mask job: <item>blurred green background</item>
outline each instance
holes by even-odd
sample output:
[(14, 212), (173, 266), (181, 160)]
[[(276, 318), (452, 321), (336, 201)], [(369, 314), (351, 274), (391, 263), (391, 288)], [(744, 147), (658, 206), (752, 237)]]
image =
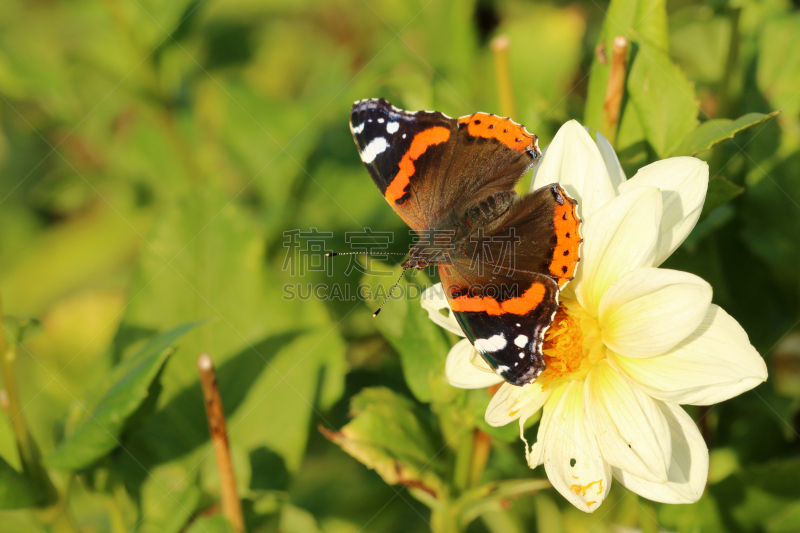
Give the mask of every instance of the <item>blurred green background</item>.
[[(516, 428), (491, 429), (482, 422), (488, 392), (454, 390), (443, 381), (444, 359), (452, 339), (427, 321), (417, 302), (393, 301), (378, 321), (362, 301), (285, 297), (284, 284), (337, 283), (355, 292), (363, 274), (346, 260), (319, 269), (307, 233), (318, 229), (328, 250), (349, 249), (346, 232), (393, 231), (392, 250), (407, 250), (408, 231), (376, 191), (357, 155), (348, 127), (350, 105), (357, 99), (382, 96), (407, 109), (438, 109), (454, 117), (483, 110), (502, 114), (490, 41), (499, 34), (509, 36), (508, 71), (514, 99), (514, 117), (547, 144), (564, 121), (573, 118), (597, 129), (607, 69), (599, 43), (624, 34), (639, 47), (655, 49), (670, 83), (651, 80), (660, 93), (647, 97), (630, 77), (616, 146), (629, 177), (645, 163), (708, 146), (679, 145), (700, 122), (780, 111), (774, 118), (752, 115), (741, 123), (752, 127), (696, 155), (709, 161), (712, 180), (706, 209), (695, 231), (665, 266), (694, 272), (712, 283), (716, 302), (742, 323), (771, 369), (769, 382), (718, 407), (688, 409), (700, 424), (711, 450), (709, 489), (698, 504), (671, 506), (648, 503), (616, 485), (600, 510), (589, 516), (571, 507), (552, 489), (521, 491), (494, 500), (476, 493), (462, 524), (472, 532), (656, 532), (800, 532), (800, 10), (789, 0), (552, 1), (248, 0), (0, 0), (0, 282), (4, 333), (10, 347), (26, 323), (14, 366), (3, 368), (17, 385), (21, 416), (0, 412), (0, 523), (2, 533), (51, 531), (116, 532), (224, 531), (219, 514), (219, 478), (210, 444), (195, 360), (204, 351), (216, 362), (248, 531), (349, 533), (441, 530), (423, 491), (385, 483), (397, 480), (436, 486), (440, 502), (491, 482), (543, 478), (526, 467)], [(461, 456), (485, 432), (492, 434), (487, 467), (461, 479)], [(360, 454), (330, 442), (347, 423), (371, 439)], [(30, 434), (40, 450), (26, 460), (14, 436)], [(292, 230), (303, 232), (301, 252), (292, 247)], [(310, 261), (305, 273), (288, 267), (294, 261)], [(397, 337), (406, 335), (412, 350), (398, 349)], [(363, 280), (377, 286), (385, 278), (367, 275)], [(352, 456), (371, 463), (385, 479)], [(738, 130), (723, 120), (714, 127)]]

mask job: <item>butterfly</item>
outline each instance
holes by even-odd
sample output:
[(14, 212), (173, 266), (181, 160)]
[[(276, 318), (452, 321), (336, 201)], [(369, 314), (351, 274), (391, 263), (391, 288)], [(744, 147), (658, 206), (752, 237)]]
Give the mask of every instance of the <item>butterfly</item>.
[(455, 119), (436, 111), (407, 111), (397, 108), (384, 99), (363, 99), (352, 104), (350, 128), (361, 158), (378, 189), (397, 214), (415, 231), (419, 239), (403, 263), (403, 267), (420, 269), (436, 264), (449, 305), (465, 334), (482, 357), (507, 382), (520, 387), (534, 381), (546, 367), (541, 345), (558, 308), (559, 293), (574, 276), (580, 256), (581, 235), (576, 203), (559, 184), (550, 184), (520, 197), (514, 190), (515, 183), (542, 158), (537, 137), (510, 119), (480, 112)]

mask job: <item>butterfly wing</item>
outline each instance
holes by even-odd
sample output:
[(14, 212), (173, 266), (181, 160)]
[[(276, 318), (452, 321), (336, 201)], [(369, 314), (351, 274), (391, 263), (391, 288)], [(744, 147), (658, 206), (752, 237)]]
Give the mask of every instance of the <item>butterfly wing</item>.
[[(579, 256), (579, 224), (573, 200), (557, 185), (545, 187), (520, 199), (512, 190), (517, 180), (537, 162), (541, 155), (536, 137), (509, 119), (481, 112), (455, 119), (439, 112), (423, 111), (411, 112), (398, 109), (382, 98), (357, 101), (351, 111), (350, 128), (362, 159), (384, 198), (408, 225), (422, 235), (426, 230), (441, 229), (452, 231), (460, 245), (450, 264), (438, 266), (453, 312), (468, 337), (494, 370), (510, 383), (521, 386), (532, 381), (546, 368), (541, 343), (558, 307), (558, 293), (573, 276)], [(510, 251), (505, 236), (510, 236), (515, 247)]]
[(506, 381), (514, 385), (522, 386), (535, 380), (546, 367), (542, 349), (544, 335), (552, 322), (558, 307), (558, 286), (550, 277), (542, 274), (516, 272), (514, 276), (494, 275), (476, 280), (466, 271), (444, 272), (448, 267), (439, 267), (440, 276), (452, 310), (467, 337), (488, 364)]
[(377, 187), (392, 207), (410, 227), (418, 231), (433, 227), (458, 206), (471, 203), (476, 196), (513, 188), (516, 181), (537, 162), (540, 155), (536, 136), (529, 133), (521, 126), (508, 119), (484, 113), (479, 113), (455, 119), (439, 112), (425, 111), (410, 112), (396, 108), (383, 98), (357, 101), (351, 109), (350, 128), (361, 157)]
[(580, 220), (577, 214), (577, 202), (569, 196), (559, 184), (550, 184), (528, 194), (513, 203), (505, 213), (482, 228), (478, 235), (473, 235), (464, 250), (480, 268), (479, 260), (487, 268), (496, 270), (502, 267), (512, 271), (517, 270), (531, 271), (547, 275), (557, 282), (560, 291), (574, 276), (579, 260), (580, 245), (582, 241), (580, 234)]
[(514, 202), (504, 214), (490, 222), (471, 238), (463, 253), (454, 255), (449, 265), (440, 265), (439, 271), (443, 286), (455, 316), (467, 337), (491, 367), (509, 383), (521, 386), (534, 381), (546, 367), (542, 348), (545, 333), (551, 324), (558, 308), (558, 293), (572, 279), (579, 260), (580, 244), (580, 222), (576, 210), (577, 202), (568, 196), (560, 185), (552, 184), (537, 190)]

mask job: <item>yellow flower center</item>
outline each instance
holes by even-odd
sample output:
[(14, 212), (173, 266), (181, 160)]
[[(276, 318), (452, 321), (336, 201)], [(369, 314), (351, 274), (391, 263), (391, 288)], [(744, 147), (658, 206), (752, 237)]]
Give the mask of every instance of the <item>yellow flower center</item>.
[(600, 330), (597, 319), (586, 313), (577, 301), (564, 299), (560, 304), (552, 324), (546, 333), (543, 345), (543, 351), (547, 369), (535, 380), (545, 389), (552, 383), (558, 380), (576, 380), (584, 378), (595, 363), (606, 357), (606, 351), (600, 335)]

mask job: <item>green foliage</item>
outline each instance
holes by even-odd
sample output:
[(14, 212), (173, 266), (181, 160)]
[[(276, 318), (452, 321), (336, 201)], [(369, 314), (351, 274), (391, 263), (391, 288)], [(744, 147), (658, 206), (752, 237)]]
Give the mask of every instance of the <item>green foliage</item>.
[(388, 484), (402, 484), (427, 493), (434, 498), (444, 497), (445, 484), (442, 478), (446, 471), (440, 452), (442, 447), (436, 445), (429, 424), (411, 401), (385, 388), (364, 389), (352, 399), (350, 413), (353, 419), (338, 432), (327, 433), (328, 437), (345, 451), (369, 467), (377, 471)]
[(757, 113), (749, 113), (735, 120), (727, 119), (712, 119), (703, 123), (684, 137), (680, 145), (671, 151), (670, 156), (679, 156), (683, 155), (692, 156), (710, 149), (715, 145), (726, 139), (733, 139), (735, 134), (746, 129), (757, 125), (776, 115), (778, 111), (769, 114)]
[(45, 459), (45, 465), (56, 469), (80, 470), (89, 466), (119, 445), (119, 436), (127, 420), (147, 399), (153, 382), (171, 353), (170, 347), (182, 336), (200, 323), (196, 322), (185, 324), (159, 335), (147, 343), (141, 350), (118, 365), (109, 377), (111, 385), (93, 409), (77, 426), (73, 432), (50, 454)]
[[(200, 353), (209, 353), (215, 363), (238, 490), (249, 532), (538, 531), (542, 533), (639, 530), (790, 533), (800, 520), (798, 349), (800, 227), (800, 11), (787, 1), (635, 0), (556, 2), (507, 0), (323, 2), (253, 1), (24, 2), (4, 1), (0, 35), (0, 290), (5, 338), (13, 341), (21, 317), (34, 317), (5, 375), (15, 383), (19, 412), (0, 411), (0, 530), (12, 532), (211, 532), (231, 530), (220, 513), (220, 481), (195, 363)], [(379, 317), (370, 317), (401, 272), (399, 266), (345, 256), (325, 264), (321, 252), (350, 250), (354, 232), (393, 232), (392, 252), (405, 250), (414, 238), (373, 187), (354, 149), (346, 120), (353, 100), (381, 95), (408, 109), (439, 109), (453, 116), (499, 109), (491, 38), (509, 36), (508, 62), (517, 116), (546, 146), (563, 122), (573, 117), (611, 138), (627, 175), (660, 158), (691, 154), (708, 161), (711, 177), (702, 216), (692, 234), (664, 266), (699, 274), (714, 286), (714, 299), (742, 324), (770, 366), (771, 380), (753, 392), (694, 415), (712, 448), (709, 487), (700, 502), (686, 506), (651, 505), (614, 484), (601, 512), (587, 515), (569, 506), (524, 459), (517, 424), (494, 429), (483, 420), (492, 391), (455, 389), (447, 383), (443, 365), (456, 337), (431, 322), (417, 298), (435, 279), (407, 272)], [(609, 124), (605, 104), (615, 36), (629, 40), (619, 124)], [(294, 236), (331, 231), (316, 251), (312, 237)], [(534, 439), (539, 418), (529, 418), (525, 436)]]
[(744, 192), (744, 188), (733, 183), (722, 177), (715, 177), (709, 181), (708, 190), (701, 217), (707, 216), (716, 209)]
[(41, 495), (37, 493), (36, 487), (31, 484), (26, 477), (14, 470), (4, 459), (0, 458), (0, 509), (19, 509), (39, 506), (41, 499)]
[(756, 80), (764, 96), (774, 107), (791, 116), (795, 117), (800, 109), (800, 104), (795, 97), (800, 77), (800, 15), (795, 13), (784, 17), (779, 17), (766, 21), (761, 35), (760, 46), (758, 52), (758, 70)]
[(660, 159), (669, 155), (682, 139), (693, 131), (697, 125), (698, 108), (695, 99), (694, 87), (664, 51), (642, 40), (638, 44), (628, 77), (626, 86), (632, 104), (637, 113), (644, 137)]
[[(445, 357), (449, 348), (442, 329), (429, 320), (428, 314), (419, 304), (418, 298), (423, 287), (431, 286), (426, 276), (420, 273), (414, 277), (415, 284), (407, 283), (405, 277), (399, 281), (397, 292), (409, 297), (389, 301), (376, 323), (377, 328), (400, 355), (406, 384), (419, 401), (430, 402), (436, 397), (447, 393), (450, 388), (444, 375), (444, 367)], [(386, 277), (366, 276), (362, 282), (369, 286), (373, 294), (385, 294), (385, 287), (390, 287), (401, 271), (401, 267), (397, 267)]]

